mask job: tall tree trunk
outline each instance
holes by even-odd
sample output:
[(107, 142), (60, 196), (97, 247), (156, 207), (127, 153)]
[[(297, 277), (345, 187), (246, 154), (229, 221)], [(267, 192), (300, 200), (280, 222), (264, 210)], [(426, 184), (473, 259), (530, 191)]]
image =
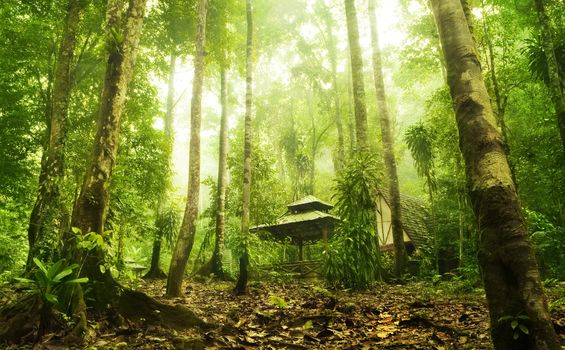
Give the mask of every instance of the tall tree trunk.
[[(484, 35), (488, 53), (489, 68), (492, 85), (492, 89), (494, 94), (496, 106), (495, 113), (496, 118), (501, 131), (502, 140), (504, 145), (512, 175), (513, 182), (518, 186), (517, 180), (515, 174), (515, 167), (510, 157), (511, 152), (508, 143), (508, 129), (505, 122), (505, 113), (507, 102), (507, 96), (502, 96), (496, 71), (496, 62), (493, 43), (491, 37), (491, 35), (488, 24), (488, 18), (485, 14), (483, 22)], [(487, 12), (483, 8), (483, 13)]]
[(559, 69), (555, 52), (555, 48), (552, 35), (550, 23), (549, 19), (545, 11), (543, 0), (534, 0), (542, 33), (542, 44), (547, 63), (549, 82), (549, 88), (551, 97), (554, 105), (556, 117), (562, 143), (563, 150), (565, 154), (565, 95), (563, 91)]
[[(168, 145), (168, 163), (171, 164), (172, 150), (174, 143), (174, 133), (173, 129), (174, 113), (174, 94), (175, 96), (174, 82), (177, 56), (174, 48), (170, 54), (167, 100), (166, 113), (164, 123), (164, 130), (167, 137)], [(160, 266), (160, 260), (163, 235), (159, 230), (155, 235), (152, 249), (151, 264), (148, 272), (144, 276), (144, 278), (154, 278), (158, 279), (165, 278), (166, 275)], [(161, 216), (165, 208), (167, 202), (169, 179), (167, 179), (166, 185), (162, 193), (158, 206), (158, 217)]]
[[(107, 48), (109, 52), (97, 125), (97, 133), (94, 140), (92, 157), (88, 166), (81, 191), (73, 211), (72, 226), (81, 230), (83, 235), (90, 232), (105, 236), (104, 228), (108, 207), (110, 183), (117, 153), (120, 129), (120, 121), (126, 97), (128, 84), (131, 79), (146, 6), (146, 0), (130, 0), (123, 31), (119, 24), (124, 2), (120, 0), (109, 0), (107, 7)], [(84, 264), (80, 274), (89, 278), (90, 298), (85, 299), (80, 284), (75, 287), (73, 307), (78, 322), (66, 342), (79, 340), (86, 330), (86, 301), (95, 313), (108, 313), (114, 319), (126, 318), (135, 321), (143, 320), (149, 323), (156, 323), (169, 327), (186, 328), (205, 324), (189, 310), (160, 303), (142, 293), (124, 288), (113, 278), (109, 268), (104, 269), (106, 256), (102, 247), (97, 247), (90, 251), (85, 251), (75, 245), (75, 240), (68, 237), (66, 250), (74, 262)]]
[[(104, 235), (104, 226), (108, 210), (109, 198), (109, 188), (118, 148), (121, 116), (125, 102), (128, 84), (131, 78), (145, 10), (145, 0), (132, 0), (128, 9), (127, 23), (122, 36), (118, 41), (120, 30), (119, 26), (123, 2), (116, 0), (108, 1), (107, 19), (108, 33), (107, 45), (109, 53), (97, 125), (97, 133), (94, 140), (92, 157), (88, 166), (79, 197), (73, 211), (72, 226), (80, 229), (83, 235), (92, 232)], [(112, 286), (115, 284), (109, 270), (103, 271), (98, 267), (105, 264), (105, 256), (100, 248), (89, 254), (85, 267), (85, 274), (92, 281), (94, 286), (93, 290), (96, 302), (96, 306), (100, 311), (113, 302)]]
[(224, 278), (224, 273), (222, 263), (225, 232), (225, 214), (226, 192), (228, 177), (227, 159), (228, 149), (228, 115), (227, 111), (228, 103), (228, 93), (226, 77), (226, 69), (224, 64), (222, 64), (220, 73), (221, 79), (221, 94), (220, 98), (222, 107), (219, 143), (219, 164), (218, 173), (217, 196), (218, 206), (216, 216), (216, 237), (212, 261), (212, 271), (217, 277)]
[(239, 263), (239, 275), (234, 292), (237, 294), (247, 294), (248, 268), (249, 260), (247, 244), (247, 235), (249, 235), (250, 213), (251, 181), (252, 141), (251, 143), (252, 121), (252, 98), (253, 68), (252, 60), (253, 58), (253, 24), (252, 1), (246, 0), (247, 36), (246, 61), (246, 97), (244, 152), (244, 156), (242, 202), (242, 217), (241, 230), (243, 250)]
[(347, 22), (347, 29), (351, 60), (351, 71), (355, 112), (356, 152), (366, 152), (369, 150), (368, 137), (367, 111), (365, 101), (365, 94), (363, 68), (363, 64), (361, 50), (359, 40), (358, 24), (354, 0), (345, 0), (345, 10)]
[(68, 107), (72, 84), (71, 79), (71, 67), (74, 54), (82, 4), (80, 0), (69, 0), (66, 18), (55, 68), (54, 83), (50, 106), (49, 135), (47, 147), (44, 155), (39, 182), (39, 192), (30, 219), (28, 233), (29, 249), (26, 270), (30, 270), (33, 266), (32, 259), (36, 257), (44, 261), (50, 260), (60, 252), (61, 244), (61, 233), (67, 226), (68, 215), (66, 208), (61, 200), (61, 187), (64, 177), (64, 148), (66, 135), (65, 128), (65, 123), (68, 113)]
[(201, 120), (201, 104), (204, 70), (206, 23), (208, 0), (199, 0), (198, 5), (198, 21), (196, 37), (196, 50), (194, 67), (195, 71), (194, 75), (193, 84), (191, 108), (191, 134), (189, 156), (189, 186), (185, 211), (178, 237), (172, 257), (168, 277), (166, 294), (171, 297), (181, 295), (181, 289), (185, 270), (188, 259), (193, 246), (196, 228), (196, 223), (198, 216), (199, 195), (200, 187), (200, 142)]
[(407, 262), (407, 255), (403, 237), (402, 215), (399, 186), (395, 156), (394, 155), (394, 140), (391, 129), (389, 113), (387, 105), (383, 74), (382, 69), (381, 54), (379, 45), (378, 32), (375, 11), (375, 0), (368, 0), (368, 7), (370, 22), (373, 51), (372, 59), (373, 63), (373, 71), (376, 94), (378, 114), (380, 121), (382, 137), (384, 161), (389, 182), (389, 189), (391, 200), (390, 206), (391, 212), (391, 221), (395, 254), (395, 274), (400, 277), (405, 270)]
[(354, 107), (352, 87), (351, 70), (351, 65), (349, 64), (347, 65), (348, 91), (348, 123), (349, 145), (349, 154), (350, 156), (354, 154), (356, 141), (355, 134)]
[(332, 26), (332, 19), (328, 16), (324, 17), (326, 26), (327, 38), (327, 49), (331, 67), (334, 103), (335, 123), (338, 137), (338, 141), (334, 163), (334, 169), (337, 174), (342, 170), (345, 161), (345, 157), (344, 134), (341, 113), (340, 95), (338, 83), (337, 62), (336, 46)]
[[(467, 25), (461, 4), (458, 0), (431, 0), (448, 71), (448, 81), (454, 106), (459, 133), (460, 145), (465, 161), (469, 192), (475, 215), (478, 221), (480, 233), (479, 259), (489, 307), (493, 341), (496, 349), (559, 349), (560, 345), (549, 315), (534, 254), (528, 239), (526, 227), (500, 135), (497, 129), (488, 93), (483, 81), (480, 65), (475, 46)], [(528, 316), (526, 323), (530, 335), (520, 334), (517, 340), (513, 339), (514, 332), (510, 320), (500, 319), (505, 316), (514, 317), (521, 314)]]

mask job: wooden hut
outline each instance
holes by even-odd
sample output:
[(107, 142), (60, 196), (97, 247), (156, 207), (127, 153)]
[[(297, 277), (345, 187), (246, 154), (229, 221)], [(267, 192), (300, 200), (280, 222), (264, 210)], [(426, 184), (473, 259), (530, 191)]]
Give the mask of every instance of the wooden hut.
[(327, 212), (334, 206), (311, 195), (305, 197), (288, 205), (287, 206), (287, 212), (277, 219), (276, 223), (255, 226), (250, 228), (251, 233), (262, 230), (270, 232), (276, 239), (283, 240), (289, 237), (292, 242), (298, 246), (299, 250), (299, 261), (303, 261), (303, 244), (323, 240), (326, 244), (329, 237), (333, 234), (336, 223), (339, 222), (339, 218)]
[[(429, 239), (430, 231), (429, 213), (423, 201), (417, 198), (402, 194), (400, 195), (401, 203), (403, 228), (404, 234), (404, 241), (408, 254), (411, 254), (415, 249), (419, 248)], [(379, 240), (381, 251), (390, 251), (394, 250), (391, 221), (390, 198), (389, 192), (380, 188), (377, 193), (378, 194), (377, 203), (377, 220)]]

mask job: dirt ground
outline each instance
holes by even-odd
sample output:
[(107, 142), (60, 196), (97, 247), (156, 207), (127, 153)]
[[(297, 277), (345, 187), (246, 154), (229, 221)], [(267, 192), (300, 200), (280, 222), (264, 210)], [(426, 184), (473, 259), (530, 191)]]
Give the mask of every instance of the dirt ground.
[[(205, 330), (177, 331), (154, 326), (126, 325), (119, 329), (106, 328), (104, 320), (92, 322), (86, 349), (336, 349), (492, 349), (488, 328), (488, 315), (483, 294), (479, 291), (463, 293), (452, 290), (448, 292), (420, 282), (397, 285), (382, 284), (367, 292), (331, 292), (315, 282), (250, 282), (250, 294), (243, 296), (236, 296), (232, 294), (233, 282), (185, 281), (185, 293), (182, 298), (164, 299), (164, 281), (138, 282), (136, 287), (164, 302), (184, 304), (215, 327)], [(565, 346), (565, 305), (552, 303), (552, 312), (558, 332)], [(55, 346), (57, 335), (53, 335), (53, 340), (48, 336), (33, 348), (40, 349), (61, 349), (65, 347)], [(565, 297), (565, 285), (555, 293), (550, 293), (550, 301)]]

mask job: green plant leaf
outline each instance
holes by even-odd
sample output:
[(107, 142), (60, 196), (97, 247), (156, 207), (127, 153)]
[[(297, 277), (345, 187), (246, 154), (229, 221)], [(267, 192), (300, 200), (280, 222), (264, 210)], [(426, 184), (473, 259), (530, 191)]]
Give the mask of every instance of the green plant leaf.
[(53, 304), (57, 304), (58, 302), (57, 296), (53, 294), (49, 293), (46, 293), (44, 296), (47, 301)]
[(55, 276), (53, 279), (53, 281), (58, 282), (65, 277), (71, 274), (72, 273), (72, 269), (71, 269), (68, 267), (66, 268)]
[(42, 262), (38, 259), (34, 257), (33, 260), (34, 262), (40, 269), (44, 274), (46, 276), (48, 276), (48, 271)]
[(511, 327), (513, 330), (517, 328), (519, 324), (517, 320), (513, 320), (511, 323)]
[(527, 335), (529, 335), (529, 330), (525, 325), (521, 324), (520, 323), (519, 328), (522, 332), (523, 333)]
[(20, 282), (27, 283), (36, 283), (36, 281), (30, 279), (17, 277), (14, 279)]
[(86, 283), (90, 280), (86, 277), (82, 277), (80, 278), (74, 279), (66, 281), (65, 280), (65, 284), (73, 284), (82, 283)]
[(513, 337), (514, 340), (517, 340), (519, 337), (519, 333), (518, 332), (514, 332)]
[(47, 278), (51, 280), (55, 277), (61, 268), (64, 261), (65, 260), (61, 259), (56, 262), (52, 264), (49, 268), (47, 272)]

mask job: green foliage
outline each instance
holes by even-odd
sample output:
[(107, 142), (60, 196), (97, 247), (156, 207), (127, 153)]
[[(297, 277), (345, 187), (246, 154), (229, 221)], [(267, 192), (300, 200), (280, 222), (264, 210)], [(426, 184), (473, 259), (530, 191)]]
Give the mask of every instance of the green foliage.
[(565, 280), (565, 265), (561, 262), (565, 261), (565, 227), (556, 226), (542, 214), (531, 210), (526, 210), (530, 233), (530, 238), (534, 245), (539, 264), (540, 269), (544, 277), (555, 278), (561, 280)]
[(16, 278), (16, 280), (32, 285), (32, 293), (40, 297), (44, 302), (55, 306), (59, 304), (59, 299), (62, 287), (68, 285), (88, 282), (88, 278), (73, 278), (72, 274), (74, 270), (78, 268), (79, 264), (65, 265), (64, 258), (52, 264), (46, 264), (35, 257), (33, 260), (38, 269), (35, 270), (33, 279), (20, 278)]
[(408, 128), (405, 133), (405, 139), (411, 154), (414, 159), (418, 175), (425, 178), (426, 182), (430, 189), (430, 191), (434, 191), (437, 189), (437, 185), (435, 177), (434, 164), (434, 158), (435, 158), (433, 146), (433, 132), (422, 123), (418, 123)]
[(331, 240), (329, 250), (326, 254), (325, 274), (328, 282), (335, 287), (362, 289), (369, 288), (374, 282), (382, 279), (382, 271), (378, 241), (376, 234), (376, 200), (377, 186), (379, 182), (379, 165), (375, 158), (368, 154), (359, 156), (351, 160), (337, 181), (335, 189), (336, 209), (338, 215), (342, 221), (336, 229), (336, 233)]
[(180, 223), (180, 219), (178, 210), (175, 205), (169, 205), (162, 210), (158, 212), (157, 218), (155, 222), (156, 235), (166, 242), (169, 247), (173, 247), (174, 240), (178, 231)]
[(283, 298), (273, 294), (272, 293), (269, 297), (268, 303), (281, 309), (288, 307), (288, 302)]
[(506, 323), (510, 326), (513, 331), (513, 339), (518, 340), (522, 336), (529, 336), (529, 330), (527, 322), (529, 321), (529, 317), (525, 315), (517, 315), (515, 316), (507, 315), (499, 318), (497, 323)]

